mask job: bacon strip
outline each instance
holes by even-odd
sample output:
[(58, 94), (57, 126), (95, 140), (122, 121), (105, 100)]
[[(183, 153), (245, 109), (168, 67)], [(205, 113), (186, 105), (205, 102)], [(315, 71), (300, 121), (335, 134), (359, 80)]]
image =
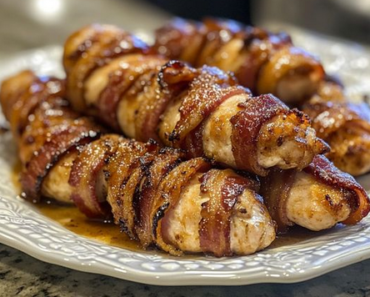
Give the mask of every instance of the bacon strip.
[(128, 193), (134, 193), (136, 185), (130, 182), (130, 177), (137, 178), (137, 175), (133, 174), (140, 163), (140, 158), (144, 156), (148, 151), (148, 147), (136, 142), (123, 139), (125, 140), (120, 142), (116, 152), (110, 159), (109, 163), (106, 167), (107, 193), (107, 202), (111, 205), (114, 219), (116, 224), (119, 224), (122, 230), (126, 232), (131, 238), (136, 238), (133, 225), (134, 221), (134, 210)]
[(275, 169), (266, 177), (262, 181), (261, 190), (261, 194), (264, 198), (265, 203), (268, 209), (271, 216), (274, 220), (276, 222), (279, 233), (284, 233), (288, 231), (289, 226), (291, 226), (294, 224), (287, 218), (287, 201), (292, 186), (295, 180), (297, 171), (292, 169), (290, 170), (283, 170)]
[(258, 175), (265, 176), (269, 172), (258, 164), (257, 151), (257, 138), (262, 124), (269, 120), (274, 116), (280, 114), (287, 114), (291, 112), (282, 102), (272, 95), (263, 95), (256, 97), (252, 97), (245, 102), (239, 105), (242, 110), (230, 119), (233, 126), (233, 130), (231, 139), (232, 141), (233, 151), (237, 166), (241, 169), (257, 173)]
[(363, 187), (360, 186), (352, 176), (337, 169), (326, 157), (322, 156), (316, 156), (313, 161), (308, 167), (303, 170), (306, 172), (312, 174), (319, 180), (324, 183), (330, 186), (340, 189), (349, 191), (352, 195), (348, 199), (352, 209), (350, 216), (342, 223), (346, 224), (351, 225), (358, 223), (362, 218), (366, 217), (370, 210), (370, 202), (366, 192)]
[[(370, 200), (364, 188), (359, 185), (352, 176), (339, 170), (325, 156), (316, 156), (311, 164), (302, 171), (312, 176), (319, 182), (329, 186), (333, 189), (337, 189), (343, 193), (343, 198), (346, 203), (351, 209), (350, 215), (342, 223), (350, 225), (358, 223), (363, 218), (367, 216), (370, 211)], [(289, 197), (292, 186), (296, 181), (298, 170), (290, 170), (284, 171), (276, 169), (266, 177), (262, 179), (261, 193), (263, 196), (268, 209), (272, 217), (276, 222), (280, 233), (286, 232), (293, 223), (287, 218), (287, 198)], [(305, 196), (300, 199), (304, 200)]]
[(44, 143), (40, 150), (36, 152), (27, 165), (21, 176), (20, 180), (23, 190), (22, 197), (33, 202), (38, 202), (40, 199), (40, 193), (42, 182), (45, 177), (54, 164), (58, 161), (61, 156), (73, 148), (79, 145), (82, 145), (98, 137), (98, 133), (94, 131), (88, 126), (70, 126), (51, 135), (49, 140)]
[(83, 149), (73, 163), (69, 178), (69, 184), (74, 187), (71, 199), (83, 214), (90, 218), (106, 218), (111, 216), (111, 210), (104, 197), (98, 197), (99, 193), (99, 189), (97, 187), (99, 186), (98, 179), (101, 172), (109, 160), (109, 156), (115, 153), (120, 138), (116, 135), (106, 135), (99, 139), (89, 144)]
[(200, 243), (203, 252), (210, 252), (219, 257), (224, 256), (229, 256), (232, 254), (230, 244), (230, 227), (232, 212), (238, 198), (246, 188), (256, 187), (251, 180), (243, 178), (235, 174), (230, 170), (211, 170), (201, 176), (201, 192), (208, 192), (210, 199), (202, 205), (202, 210), (201, 212), (202, 218), (199, 225)]
[(181, 251), (175, 246), (170, 243), (167, 238), (166, 231), (170, 222), (166, 219), (170, 217), (169, 213), (175, 208), (179, 200), (182, 189), (197, 172), (204, 172), (210, 169), (210, 163), (201, 158), (196, 158), (183, 163), (174, 168), (161, 182), (158, 188), (150, 216), (153, 223), (153, 231), (156, 243), (161, 249), (175, 255), (180, 255)]
[[(83, 111), (87, 108), (84, 99), (84, 83), (93, 70), (106, 64), (114, 58), (131, 53), (140, 53), (148, 51), (147, 45), (143, 43), (140, 39), (119, 30), (112, 26), (107, 26), (95, 25), (95, 30), (91, 31), (88, 26), (75, 35), (73, 35), (66, 41), (66, 45), (73, 44), (80, 39), (79, 35), (88, 34), (88, 39), (84, 39), (83, 45), (78, 47), (77, 51), (71, 53), (66, 50), (63, 60), (68, 73), (67, 79), (68, 95), (74, 108), (79, 111)], [(87, 41), (90, 46), (85, 46)]]
[(77, 120), (76, 114), (72, 110), (65, 108), (68, 102), (60, 98), (49, 98), (36, 107), (35, 111), (29, 117), (31, 120), (21, 136), (19, 140), (20, 158), (23, 164), (24, 163), (28, 162), (32, 157), (35, 151), (38, 151), (46, 140), (51, 137), (47, 137), (59, 132), (61, 130), (65, 129), (72, 124), (81, 125), (85, 125), (84, 120)]
[(117, 117), (117, 110), (119, 103), (122, 99), (127, 100), (138, 95), (146, 86), (147, 79), (156, 75), (152, 73), (157, 73), (164, 62), (164, 60), (154, 58), (149, 56), (139, 55), (134, 55), (121, 62), (122, 66), (117, 70), (110, 74), (108, 83), (100, 95), (98, 100), (97, 105), (100, 110), (99, 116), (103, 121), (117, 130), (119, 130), (119, 125)]
[(21, 135), (27, 125), (29, 121), (28, 117), (35, 109), (41, 103), (51, 96), (59, 97), (64, 94), (64, 82), (56, 79), (52, 80), (49, 80), (47, 84), (40, 82), (34, 83), (27, 92), (22, 95), (16, 103), (11, 106), (13, 106), (10, 119), (9, 120), (12, 127), (16, 127), (16, 131), (13, 131), (13, 134), (17, 135)]
[(135, 228), (136, 233), (141, 242), (144, 247), (151, 245), (154, 241), (153, 229), (154, 230), (152, 217), (150, 215), (154, 205), (157, 189), (162, 181), (167, 175), (170, 172), (181, 163), (183, 155), (181, 152), (167, 149), (162, 149), (155, 160), (147, 167), (143, 168), (144, 176), (141, 186), (137, 193), (134, 207), (135, 211), (135, 215), (137, 222)]
[[(22, 174), (21, 180), (24, 193), (22, 197), (37, 203), (42, 193), (59, 201), (69, 203), (69, 197), (82, 212), (90, 218), (109, 218), (112, 213), (114, 220), (131, 238), (140, 240), (145, 248), (154, 244), (176, 256), (184, 251), (199, 252), (199, 242), (194, 246), (191, 241), (180, 241), (185, 246), (178, 247), (176, 242), (168, 235), (178, 228), (172, 228), (174, 214), (178, 213), (181, 198), (185, 204), (181, 204), (185, 211), (187, 204), (196, 203), (201, 196), (199, 176), (210, 169), (210, 163), (201, 158), (184, 161), (185, 154), (181, 151), (167, 148), (160, 148), (153, 140), (145, 144), (123, 138), (117, 135), (107, 134), (99, 138), (101, 129), (88, 118), (82, 117), (67, 108), (63, 99), (59, 98), (50, 90), (50, 96), (46, 96), (29, 116), (29, 121), (20, 141), (29, 138), (26, 142), (20, 143), (19, 148), (28, 150), (26, 155), (30, 155), (31, 147), (36, 151), (28, 161), (24, 162), (26, 168)], [(263, 225), (250, 226), (259, 234), (264, 234), (252, 247), (235, 240), (234, 247), (224, 251), (219, 249), (220, 254), (244, 253), (248, 254), (267, 246), (275, 237), (271, 219), (261, 202), (244, 196), (243, 203), (250, 202), (260, 208), (256, 211), (252, 210), (252, 215), (256, 214), (256, 218)], [(230, 170), (232, 177), (222, 187), (222, 194), (227, 198), (240, 193), (238, 175)], [(21, 86), (24, 94), (29, 91), (29, 97), (41, 94), (38, 90), (27, 89), (39, 83), (43, 88), (47, 88), (37, 77), (31, 74), (30, 81)], [(195, 227), (199, 221), (195, 218), (191, 225)], [(249, 186), (251, 191), (256, 190), (252, 182)], [(242, 233), (249, 241), (249, 232)], [(235, 216), (236, 225), (242, 218)], [(9, 92), (10, 100), (13, 93), (16, 97), (17, 93)], [(197, 197), (188, 194), (196, 193)], [(17, 80), (16, 76), (9, 80)]]
[(313, 98), (303, 106), (303, 111), (307, 113), (312, 119), (312, 126), (316, 131), (317, 135), (329, 144), (332, 150), (326, 155), (338, 168), (355, 176), (363, 174), (370, 170), (370, 109), (367, 103), (353, 104), (348, 102), (344, 102), (345, 96), (338, 85), (331, 82), (325, 84), (319, 94)]
[[(299, 102), (306, 99), (316, 91), (318, 84), (324, 78), (325, 74), (322, 66), (315, 57), (300, 49), (293, 46), (290, 36), (284, 33), (272, 33), (259, 28), (245, 26), (231, 20), (205, 18), (202, 23), (176, 19), (156, 31), (156, 40), (152, 50), (171, 59), (177, 59), (185, 61), (196, 67), (206, 65), (215, 66), (226, 71), (233, 71), (241, 84), (250, 89), (256, 94), (272, 93), (291, 103)], [(285, 80), (285, 87), (290, 90), (281, 90), (279, 84)], [(296, 87), (296, 82), (302, 83)], [(293, 78), (299, 78), (295, 82)], [(293, 77), (292, 81), (288, 80)]]
[[(111, 60), (107, 60), (96, 52), (99, 46), (83, 47), (86, 53), (70, 65), (73, 69), (69, 71), (67, 80), (75, 80), (71, 73), (80, 71), (84, 74), (83, 62), (85, 58), (102, 60), (100, 64), (95, 61), (89, 62), (95, 65), (90, 76), (80, 81), (85, 89), (85, 100), (90, 106), (85, 112), (101, 119), (115, 130), (119, 129), (127, 136), (142, 141), (153, 139), (164, 144), (187, 151), (187, 157), (207, 157), (227, 166), (250, 171), (257, 174), (265, 175), (274, 162), (268, 160), (278, 146), (282, 146), (275, 163), (281, 168), (303, 168), (309, 164), (315, 154), (326, 152), (326, 148), (315, 136), (308, 121), (300, 121), (304, 116), (293, 111), (289, 132), (284, 143), (275, 141), (265, 133), (263, 137), (258, 137), (259, 129), (276, 115), (281, 115), (281, 110), (288, 108), (275, 98), (267, 114), (262, 107), (246, 120), (244, 116), (249, 111), (235, 115), (238, 111), (237, 105), (244, 97), (248, 98), (250, 94), (249, 90), (237, 85), (235, 77), (230, 73), (226, 73), (214, 67), (205, 66), (200, 69), (194, 69), (182, 62), (170, 61), (159, 69), (159, 65), (164, 62), (162, 57), (153, 55), (144, 50), (140, 52), (132, 43), (133, 37), (122, 31), (119, 38), (127, 34), (127, 42), (135, 52), (129, 51), (127, 55)], [(227, 38), (241, 34), (236, 33), (241, 27), (232, 27), (225, 31), (227, 36), (218, 35), (208, 48), (211, 52), (216, 44), (223, 43), (228, 44)], [(101, 47), (109, 47), (109, 41), (113, 38), (112, 33), (120, 29), (109, 29), (101, 42)], [(71, 51), (71, 42), (78, 49), (77, 44), (82, 44), (84, 38), (71, 37), (72, 41), (67, 41), (66, 51)], [(231, 26), (228, 22), (224, 24), (210, 22), (206, 24), (211, 30)], [(264, 31), (252, 30), (245, 35), (266, 38)], [(284, 148), (289, 145), (299, 150), (301, 154), (288, 155)], [(272, 46), (287, 42), (282, 35), (271, 41)], [(215, 148), (226, 142), (223, 155)], [(73, 92), (73, 86), (67, 85), (69, 92)], [(245, 154), (255, 161), (244, 159)], [(271, 125), (280, 126), (278, 120)], [(82, 29), (79, 33), (83, 35), (86, 29)], [(97, 35), (104, 34), (97, 29)], [(257, 153), (261, 156), (259, 161), (256, 157)], [(268, 95), (257, 98), (263, 100)], [(258, 119), (256, 126), (253, 121)], [(115, 50), (110, 47), (110, 52)], [(285, 120), (281, 117), (280, 122)], [(292, 128), (298, 125), (297, 129)]]
[[(322, 101), (318, 102), (308, 103), (304, 105), (303, 110), (305, 112), (312, 118), (312, 127), (316, 130), (319, 137), (326, 139), (333, 133), (339, 130), (346, 124), (352, 121), (363, 121), (366, 123), (370, 123), (370, 110), (368, 105), (364, 104), (358, 105), (350, 103), (343, 103), (327, 102)], [(370, 130), (370, 124), (369, 127)]]
[(191, 82), (189, 89), (180, 107), (180, 119), (177, 123), (175, 128), (169, 137), (169, 140), (174, 142), (174, 146), (181, 147), (182, 140), (192, 131), (220, 105), (226, 100), (232, 96), (243, 93), (250, 93), (242, 87), (234, 86), (235, 82), (234, 78), (231, 76), (226, 76), (217, 69), (204, 66), (200, 71), (199, 76)]
[[(324, 78), (325, 73), (322, 65), (316, 58), (305, 51), (301, 49), (292, 47), (286, 47), (271, 55), (270, 59), (262, 67), (259, 72), (257, 85), (256, 89), (258, 94), (268, 93), (279, 94), (278, 84), (284, 79), (290, 77), (295, 78), (293, 77), (305, 76), (309, 77), (313, 83), (311, 88), (305, 90), (300, 94), (300, 98), (296, 99), (291, 96), (286, 100), (293, 101), (305, 100), (317, 90), (319, 82)], [(295, 102), (296, 107), (299, 102)]]

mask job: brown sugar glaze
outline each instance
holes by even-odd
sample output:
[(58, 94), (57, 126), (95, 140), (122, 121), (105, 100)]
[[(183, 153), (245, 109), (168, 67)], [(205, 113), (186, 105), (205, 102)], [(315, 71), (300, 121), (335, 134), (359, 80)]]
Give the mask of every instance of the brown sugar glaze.
[(110, 245), (136, 251), (142, 249), (138, 242), (129, 238), (125, 233), (120, 232), (119, 226), (115, 225), (110, 221), (106, 221), (88, 220), (74, 205), (60, 205), (53, 201), (46, 201), (35, 205), (35, 207), (45, 216), (57, 222), (67, 229), (77, 234), (103, 242)]
[[(62, 204), (50, 199), (44, 199), (41, 203), (33, 204), (31, 205), (38, 209), (40, 213), (58, 223), (67, 229), (79, 235), (103, 242), (110, 245), (136, 251), (138, 250), (142, 251), (140, 244), (136, 241), (131, 239), (124, 233), (120, 232), (119, 226), (110, 221), (106, 221), (90, 220), (73, 205), (68, 205)], [(12, 178), (13, 185), (19, 194), (21, 193), (21, 188), (19, 180), (19, 176), (23, 166), (19, 160), (13, 167)]]
[[(69, 205), (61, 204), (50, 199), (44, 199), (41, 203), (33, 204), (43, 215), (53, 220), (69, 230), (79, 235), (99, 241), (104, 243), (110, 245), (135, 251), (143, 251), (140, 243), (129, 238), (126, 234), (121, 232), (118, 226), (109, 221), (88, 220), (74, 205)], [(267, 249), (272, 249), (284, 246), (291, 245), (316, 237), (329, 231), (314, 232), (294, 225), (287, 234), (277, 236), (277, 237)], [(13, 168), (12, 177), (12, 181), (15, 187), (20, 194), (21, 190), (19, 180), (19, 174), (22, 169), (22, 164), (18, 161)]]

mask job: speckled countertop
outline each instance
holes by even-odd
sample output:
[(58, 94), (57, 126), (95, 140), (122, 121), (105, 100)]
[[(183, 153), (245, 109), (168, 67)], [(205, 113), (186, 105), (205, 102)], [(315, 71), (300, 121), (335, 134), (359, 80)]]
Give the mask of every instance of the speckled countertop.
[[(74, 296), (170, 296), (174, 297), (187, 296), (197, 297), (226, 296), (327, 296), (356, 296), (370, 297), (370, 259), (330, 273), (306, 282), (294, 284), (262, 284), (246, 286), (226, 287), (210, 286), (204, 287), (164, 287), (139, 284), (110, 277), (80, 272), (39, 261), (15, 249), (0, 244), (0, 297), (17, 296), (61, 296), (65, 297)], [(144, 31), (149, 30), (161, 24), (169, 15), (146, 6), (134, 0), (81, 0), (77, 1), (69, 0), (0, 0), (0, 61), (6, 59), (15, 53), (24, 50), (52, 44), (61, 44), (70, 32), (88, 23), (95, 22), (105, 22), (119, 25), (129, 30)]]

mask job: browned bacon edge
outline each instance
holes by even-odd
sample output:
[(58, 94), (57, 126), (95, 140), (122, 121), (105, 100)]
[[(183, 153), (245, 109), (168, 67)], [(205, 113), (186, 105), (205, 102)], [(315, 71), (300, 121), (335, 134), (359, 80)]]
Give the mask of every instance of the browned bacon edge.
[(333, 133), (341, 129), (345, 125), (351, 122), (361, 124), (364, 129), (370, 131), (370, 107), (365, 103), (357, 105), (352, 103), (339, 103), (328, 101), (330, 102), (320, 102), (308, 103), (303, 106), (303, 111), (311, 117), (312, 121), (312, 126), (317, 132), (318, 137), (326, 139)]
[[(245, 87), (251, 89), (254, 94), (272, 93), (276, 94), (277, 90), (276, 86), (280, 79), (293, 74), (312, 76), (317, 81), (324, 78), (325, 73), (321, 64), (315, 57), (304, 51), (293, 46), (290, 36), (283, 32), (273, 33), (260, 28), (245, 26), (232, 20), (212, 18), (206, 18), (201, 22), (195, 22), (177, 18), (155, 31), (155, 42), (151, 49), (152, 53), (156, 52), (170, 59), (184, 60), (197, 68), (205, 64), (218, 66), (216, 59), (221, 55), (220, 49), (235, 41), (239, 44), (239, 50), (234, 52), (225, 48), (225, 53), (229, 59), (233, 58), (233, 61), (244, 59), (235, 69), (223, 69), (234, 71), (240, 83)], [(297, 100), (307, 99), (304, 93)], [(290, 63), (286, 63), (286, 58), (290, 59)], [(288, 51), (283, 53), (284, 49)]]
[(287, 207), (287, 199), (289, 195), (291, 188), (294, 182), (297, 171), (293, 169), (287, 170), (274, 169), (268, 176), (262, 179), (261, 191), (260, 192), (264, 199), (266, 205), (272, 218), (273, 218), (277, 225), (278, 231), (280, 233), (284, 233), (288, 231), (289, 226), (294, 224), (288, 219), (286, 205)]
[(52, 167), (54, 166), (63, 154), (67, 152), (74, 147), (85, 144), (98, 137), (99, 133), (91, 130), (90, 127), (82, 126), (73, 127), (73, 126), (61, 130), (51, 136), (49, 141), (46, 141), (40, 149), (34, 155), (28, 163), (21, 175), (20, 181), (23, 189), (22, 197), (33, 202), (38, 202), (40, 199), (40, 193), (42, 182), (44, 178)]
[(230, 244), (230, 235), (231, 219), (232, 213), (238, 198), (246, 188), (255, 188), (256, 192), (258, 189), (258, 185), (249, 180), (235, 174), (233, 175), (226, 171), (222, 171), (210, 170), (201, 176), (201, 192), (209, 192), (210, 200), (204, 203), (203, 202), (201, 214), (202, 218), (199, 224), (200, 242), (201, 247), (204, 252), (210, 252), (218, 256), (229, 256), (232, 254)]
[[(363, 218), (367, 216), (370, 211), (370, 201), (366, 192), (362, 186), (358, 184), (352, 176), (337, 169), (325, 156), (320, 155), (315, 157), (312, 163), (307, 167), (303, 171), (311, 175), (320, 182), (349, 194), (345, 196), (351, 209), (349, 217), (341, 223), (351, 225), (356, 224)], [(276, 222), (280, 233), (286, 232), (293, 223), (287, 218), (286, 205), (290, 190), (298, 172), (297, 170), (282, 170), (276, 169), (263, 179), (262, 178), (261, 194), (264, 198), (266, 204), (271, 216)]]
[(172, 244), (170, 244), (166, 235), (166, 231), (168, 230), (169, 219), (169, 212), (173, 211), (179, 201), (181, 192), (183, 188), (197, 172), (207, 172), (210, 168), (210, 163), (201, 158), (195, 158), (180, 164), (171, 171), (163, 180), (159, 186), (158, 191), (154, 199), (153, 208), (151, 213), (152, 227), (152, 231), (156, 240), (156, 244), (162, 249), (173, 254), (181, 254), (181, 250)]
[(287, 114), (290, 112), (287, 106), (278, 99), (272, 95), (270, 94), (253, 97), (238, 105), (242, 110), (230, 119), (233, 125), (232, 138), (231, 136), (233, 154), (235, 158), (236, 164), (240, 169), (254, 172), (264, 177), (268, 172), (268, 171), (260, 166), (257, 159), (257, 139), (260, 129), (263, 124), (274, 116), (280, 114)]
[(322, 156), (316, 156), (313, 161), (308, 167), (304, 169), (305, 172), (310, 173), (316, 178), (322, 182), (332, 187), (349, 191), (352, 194), (349, 199), (349, 203), (352, 211), (350, 215), (343, 223), (351, 225), (357, 223), (369, 213), (370, 209), (370, 203), (369, 198), (366, 192), (362, 186), (360, 186), (352, 176), (337, 169), (326, 157)]
[[(203, 174), (210, 170), (210, 162), (202, 158), (184, 161), (184, 152), (167, 148), (162, 149), (153, 141), (145, 144), (113, 135), (106, 134), (100, 138), (100, 134), (106, 132), (87, 118), (79, 115), (69, 110), (57, 96), (51, 96), (36, 107), (26, 129), (35, 129), (37, 138), (36, 145), (37, 149), (25, 166), (21, 178), (21, 182), (24, 193), (23, 197), (37, 203), (41, 198), (41, 188), (43, 180), (50, 171), (65, 154), (70, 153), (75, 157), (72, 168), (61, 165), (66, 170), (70, 169), (69, 182), (72, 189), (72, 199), (80, 210), (89, 217), (98, 218), (106, 218), (108, 214), (108, 206), (104, 200), (108, 199), (115, 221), (123, 226), (126, 232), (133, 238), (137, 238), (143, 242), (144, 247), (154, 244), (176, 256), (182, 252), (175, 243), (168, 239), (166, 232), (170, 223), (168, 217), (178, 204), (183, 189), (196, 174)], [(231, 170), (227, 170), (228, 174), (219, 172), (220, 177), (225, 177), (224, 181), (217, 179), (209, 185), (206, 181), (202, 187), (213, 191), (214, 185), (221, 188), (213, 193), (213, 200), (222, 199), (221, 207), (213, 208), (212, 203), (207, 206), (214, 214), (222, 209), (223, 213), (221, 220), (216, 214), (205, 218), (204, 228), (211, 235), (213, 227), (222, 224), (230, 226), (231, 211), (236, 199), (246, 187), (256, 190), (255, 183), (239, 176)], [(222, 246), (215, 250), (216, 256), (230, 255), (230, 240), (229, 231), (222, 231), (217, 237)], [(33, 82), (40, 82), (33, 73), (28, 73), (31, 83), (19, 86), (25, 89), (31, 88)], [(20, 145), (19, 149), (31, 149), (26, 145)], [(32, 93), (32, 88), (29, 96), (38, 96), (38, 92)], [(206, 248), (206, 252), (213, 252), (211, 248)], [(25, 96), (22, 100), (28, 100)], [(221, 194), (221, 198), (215, 197)], [(17, 76), (10, 79), (17, 79)], [(217, 185), (218, 180), (221, 185)]]
[(82, 150), (73, 162), (69, 178), (69, 184), (74, 187), (71, 199), (80, 210), (83, 213), (90, 218), (102, 218), (111, 216), (111, 208), (105, 200), (105, 197), (98, 197), (99, 194), (103, 196), (102, 190), (97, 188), (98, 186), (102, 187), (103, 186), (98, 184), (98, 179), (103, 177), (98, 175), (109, 160), (109, 156), (115, 153), (119, 138), (109, 135), (101, 138), (91, 143)]

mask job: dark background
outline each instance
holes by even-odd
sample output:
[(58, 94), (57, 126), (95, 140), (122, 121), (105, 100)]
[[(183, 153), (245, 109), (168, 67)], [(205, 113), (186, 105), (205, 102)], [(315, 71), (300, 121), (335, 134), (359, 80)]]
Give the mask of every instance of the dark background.
[(287, 23), (322, 33), (365, 43), (370, 44), (370, 0), (188, 0), (184, 1), (164, 0), (145, 0), (175, 15), (187, 18), (200, 19), (206, 15), (216, 16), (235, 19), (247, 24), (259, 24), (269, 22), (280, 22)]
[(214, 16), (218, 17), (231, 18), (247, 24), (252, 24), (251, 15), (251, 9), (255, 7), (251, 2), (250, 0), (196, 0), (176, 1), (170, 0), (146, 0), (149, 2), (159, 7), (172, 13), (172, 14), (186, 18), (197, 19), (199, 20), (205, 16)]

